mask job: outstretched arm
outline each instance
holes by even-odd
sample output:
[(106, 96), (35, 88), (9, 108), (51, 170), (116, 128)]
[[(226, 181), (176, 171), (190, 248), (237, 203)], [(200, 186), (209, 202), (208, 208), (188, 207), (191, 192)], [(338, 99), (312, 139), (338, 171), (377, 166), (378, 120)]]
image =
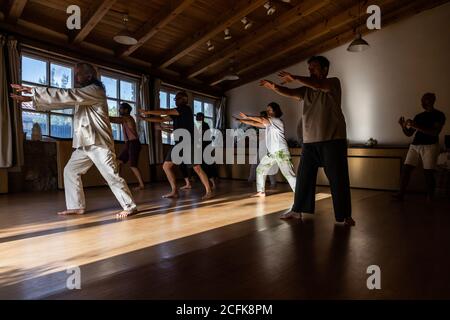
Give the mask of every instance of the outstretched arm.
[(285, 71), (281, 71), (278, 75), (282, 80), (282, 84), (284, 84), (294, 82), (298, 82), (305, 86), (313, 89), (320, 90), (325, 92), (329, 92), (331, 91), (333, 86), (332, 82), (333, 80), (325, 78), (326, 79), (318, 79), (310, 77), (308, 77), (293, 75), (290, 73)]
[(110, 116), (109, 118), (111, 123), (115, 123), (122, 124), (124, 121), (122, 117), (114, 117)]
[(293, 89), (281, 86), (274, 83), (268, 80), (261, 80), (259, 85), (275, 92), (280, 95), (292, 98), (299, 100), (303, 100), (303, 94), (301, 88), (297, 88)]
[(443, 126), (441, 123), (437, 122), (435, 122), (431, 128), (429, 128), (419, 125), (412, 120), (407, 120), (406, 122), (410, 127), (412, 129), (415, 131), (416, 130), (425, 134), (435, 136), (439, 135), (439, 134), (441, 131)]
[(164, 109), (148, 110), (138, 109), (138, 113), (144, 116), (148, 115), (163, 116), (168, 116), (172, 115), (177, 116), (179, 115), (178, 111), (175, 109)]
[(250, 120), (240, 119), (236, 119), (242, 123), (247, 124), (254, 127), (261, 128), (265, 128), (265, 127), (262, 123)]
[(403, 132), (406, 136), (411, 137), (416, 131), (415, 129), (409, 128), (407, 126), (407, 122), (403, 116), (398, 121), (401, 127)]
[(241, 112), (239, 115), (242, 119), (259, 123), (265, 126), (268, 126), (270, 123), (268, 119), (264, 117), (258, 117), (248, 116), (245, 114)]
[(164, 117), (152, 116), (154, 117), (145, 117), (139, 116), (139, 119), (147, 122), (156, 123), (164, 123), (172, 121), (171, 117), (168, 116)]

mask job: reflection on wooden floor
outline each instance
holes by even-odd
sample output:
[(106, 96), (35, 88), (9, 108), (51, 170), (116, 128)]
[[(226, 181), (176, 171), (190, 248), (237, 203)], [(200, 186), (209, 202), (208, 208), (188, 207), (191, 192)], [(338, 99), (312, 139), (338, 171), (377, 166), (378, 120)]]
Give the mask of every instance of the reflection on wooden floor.
[[(218, 189), (216, 198), (202, 202), (200, 188), (189, 191), (178, 200), (161, 199), (161, 195), (168, 190), (166, 184), (154, 184), (135, 194), (141, 214), (123, 221), (116, 221), (113, 214), (119, 208), (108, 188), (87, 189), (87, 200), (91, 212), (84, 216), (58, 217), (54, 213), (65, 206), (63, 192), (38, 194), (0, 196), (0, 298), (137, 298), (160, 299), (254, 298), (258, 299), (335, 298), (369, 298), (450, 297), (450, 286), (447, 273), (450, 263), (447, 252), (450, 247), (448, 201), (440, 200), (432, 206), (426, 205), (422, 196), (413, 196), (404, 204), (391, 201), (389, 193), (363, 190), (352, 190), (354, 214), (357, 226), (351, 229), (335, 225), (332, 213), (332, 203), (327, 189), (318, 189), (316, 215), (306, 217), (304, 223), (280, 221), (278, 214), (289, 209), (294, 195), (285, 184), (279, 184), (277, 190), (265, 199), (251, 198), (254, 190), (247, 182), (223, 181)], [(380, 265), (383, 273), (383, 289), (376, 293), (366, 288), (367, 267), (372, 264)], [(68, 291), (66, 287), (67, 269), (73, 266), (81, 267), (82, 290)], [(422, 273), (426, 271), (433, 271), (433, 278)]]

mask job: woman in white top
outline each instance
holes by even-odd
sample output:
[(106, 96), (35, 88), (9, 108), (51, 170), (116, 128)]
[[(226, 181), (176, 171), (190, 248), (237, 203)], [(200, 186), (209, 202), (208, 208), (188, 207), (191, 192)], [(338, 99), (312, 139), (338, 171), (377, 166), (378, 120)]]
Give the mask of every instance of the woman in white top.
[(274, 174), (273, 169), (276, 164), (290, 185), (292, 190), (295, 191), (296, 176), (295, 175), (291, 157), (284, 133), (284, 122), (279, 118), (283, 115), (280, 106), (274, 102), (270, 102), (267, 107), (267, 113), (268, 117), (250, 117), (243, 113), (240, 112), (241, 122), (257, 127), (266, 129), (265, 130), (267, 153), (261, 160), (257, 168), (257, 194), (254, 196), (265, 197), (265, 183), (266, 177), (269, 173)]

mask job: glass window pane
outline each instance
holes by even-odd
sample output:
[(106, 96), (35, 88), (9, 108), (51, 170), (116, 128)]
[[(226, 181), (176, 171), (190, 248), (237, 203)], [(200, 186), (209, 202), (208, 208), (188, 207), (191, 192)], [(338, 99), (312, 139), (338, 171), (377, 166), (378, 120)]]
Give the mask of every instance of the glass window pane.
[(118, 110), (118, 106), (117, 101), (108, 99), (107, 101), (108, 105), (109, 115), (112, 116), (117, 116), (119, 115)]
[(176, 96), (175, 94), (171, 93), (170, 96), (170, 107), (171, 109), (176, 108), (175, 96)]
[(117, 81), (116, 79), (104, 76), (101, 76), (101, 80), (105, 86), (106, 92), (107, 97), (113, 98), (117, 98)]
[(122, 134), (121, 125), (119, 124), (110, 124), (112, 125), (113, 139), (116, 140), (122, 140)]
[(202, 112), (202, 102), (197, 100), (194, 100), (194, 114), (197, 114), (198, 112)]
[(204, 112), (206, 117), (213, 117), (214, 115), (214, 108), (213, 104), (209, 103), (205, 103), (204, 106), (204, 110), (205, 108)]
[(55, 87), (62, 88), (72, 88), (72, 68), (52, 63), (51, 62), (50, 71), (50, 85)]
[(50, 135), (54, 137), (65, 138), (71, 138), (72, 136), (72, 118), (67, 116), (55, 115), (51, 115), (50, 118)]
[(22, 114), (23, 129), (26, 134), (27, 139), (31, 139), (32, 131), (32, 130), (34, 123), (38, 123), (40, 125), (41, 129), (43, 135), (48, 135), (47, 119), (47, 115), (45, 114), (23, 111)]
[(208, 123), (208, 124), (211, 130), (212, 129), (214, 128), (214, 123), (212, 118), (205, 118), (205, 122)]
[(167, 109), (167, 93), (163, 91), (160, 91), (159, 96), (160, 104), (160, 108), (163, 109)]
[(47, 72), (47, 62), (24, 56), (22, 56), (22, 81), (32, 82), (37, 84), (48, 85)]
[(120, 83), (120, 99), (125, 100), (132, 101), (136, 101), (136, 87), (135, 83), (130, 82), (121, 80)]
[(162, 131), (161, 134), (162, 132), (162, 143), (165, 144), (169, 144), (170, 140), (169, 142), (169, 134), (166, 132)]

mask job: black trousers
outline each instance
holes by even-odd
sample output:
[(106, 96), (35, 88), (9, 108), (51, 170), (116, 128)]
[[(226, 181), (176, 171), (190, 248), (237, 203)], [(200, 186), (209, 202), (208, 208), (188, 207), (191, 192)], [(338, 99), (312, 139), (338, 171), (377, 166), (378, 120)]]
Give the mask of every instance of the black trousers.
[(292, 208), (293, 212), (314, 213), (315, 207), (315, 194), (317, 173), (319, 167), (323, 167), (330, 184), (336, 221), (342, 221), (347, 217), (351, 217), (351, 199), (347, 157), (347, 140), (332, 140), (315, 143), (304, 143), (302, 149), (302, 155), (297, 174), (294, 204)]

